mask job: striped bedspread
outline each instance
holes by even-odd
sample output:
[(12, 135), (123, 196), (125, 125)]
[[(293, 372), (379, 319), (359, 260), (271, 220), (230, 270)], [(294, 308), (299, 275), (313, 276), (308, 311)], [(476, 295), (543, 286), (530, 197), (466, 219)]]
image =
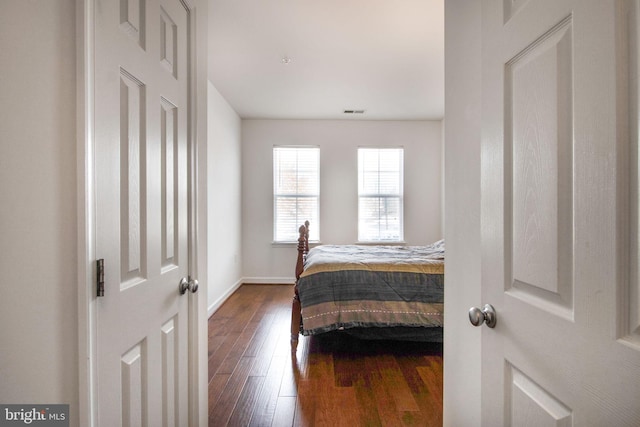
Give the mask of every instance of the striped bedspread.
[(341, 329), (368, 327), (441, 327), (443, 319), (444, 271), (444, 243), (441, 241), (429, 246), (402, 246), (321, 245), (311, 249), (307, 256), (304, 270), (298, 282), (298, 291), (302, 309), (303, 335), (311, 335)]

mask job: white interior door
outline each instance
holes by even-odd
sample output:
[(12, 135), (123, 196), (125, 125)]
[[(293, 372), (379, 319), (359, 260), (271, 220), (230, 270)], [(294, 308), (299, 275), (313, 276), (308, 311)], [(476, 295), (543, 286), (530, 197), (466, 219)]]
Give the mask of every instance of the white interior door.
[(630, 169), (637, 168), (638, 156), (630, 161), (628, 78), (635, 53), (629, 56), (627, 22), (631, 1), (601, 0), (483, 0), (483, 61), (482, 208), (482, 303), (493, 304), (498, 315), (495, 330), (482, 325), (482, 424), (486, 426), (640, 426), (640, 349), (638, 338), (638, 280), (631, 273), (634, 255), (630, 256), (629, 225), (633, 223), (629, 192)]
[(97, 300), (96, 310), (97, 334), (97, 417), (99, 426), (185, 426), (188, 422), (188, 328), (189, 292), (180, 295), (178, 283), (189, 275), (187, 174), (188, 104), (187, 10), (179, 0), (97, 0), (95, 6), (95, 101), (96, 258), (105, 260), (105, 294)]

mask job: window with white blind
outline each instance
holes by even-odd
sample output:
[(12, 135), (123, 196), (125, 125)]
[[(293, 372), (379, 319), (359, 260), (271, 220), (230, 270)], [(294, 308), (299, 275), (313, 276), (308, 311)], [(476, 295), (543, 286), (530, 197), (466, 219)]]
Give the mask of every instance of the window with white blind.
[(399, 242), (403, 240), (403, 148), (358, 148), (358, 194), (359, 198), (358, 223), (358, 239), (362, 242)]
[(320, 151), (318, 147), (294, 147), (280, 146), (273, 148), (274, 204), (274, 242), (296, 242), (299, 236), (298, 229), (306, 220), (310, 221), (310, 232), (309, 241), (319, 241), (319, 171)]

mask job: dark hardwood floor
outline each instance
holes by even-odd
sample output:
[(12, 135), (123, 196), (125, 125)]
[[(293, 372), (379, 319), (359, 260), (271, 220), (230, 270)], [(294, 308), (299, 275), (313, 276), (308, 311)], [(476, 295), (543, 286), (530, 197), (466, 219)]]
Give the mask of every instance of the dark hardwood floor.
[(295, 356), (291, 354), (289, 340), (290, 311), (293, 285), (242, 285), (209, 320), (209, 426), (442, 426), (442, 344), (383, 341), (360, 341), (343, 334), (333, 334), (317, 337), (301, 337)]

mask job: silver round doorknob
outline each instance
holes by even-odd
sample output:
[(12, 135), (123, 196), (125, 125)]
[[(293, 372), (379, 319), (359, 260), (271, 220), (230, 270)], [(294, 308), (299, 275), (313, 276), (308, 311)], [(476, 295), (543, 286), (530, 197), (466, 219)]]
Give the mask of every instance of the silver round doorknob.
[(494, 328), (496, 324), (496, 313), (494, 309), (490, 304), (486, 304), (482, 309), (475, 307), (470, 308), (469, 313), (469, 319), (472, 325), (477, 326), (481, 326), (484, 322), (490, 328)]
[(197, 279), (189, 280), (188, 279), (183, 277), (180, 281), (179, 286), (179, 291), (181, 295), (183, 295), (188, 291), (192, 291), (190, 292), (195, 293), (198, 291), (199, 285), (198, 281)]
[(186, 293), (190, 286), (189, 282), (186, 277), (185, 279), (184, 277), (180, 280), (179, 285), (179, 289), (180, 295), (184, 295)]

